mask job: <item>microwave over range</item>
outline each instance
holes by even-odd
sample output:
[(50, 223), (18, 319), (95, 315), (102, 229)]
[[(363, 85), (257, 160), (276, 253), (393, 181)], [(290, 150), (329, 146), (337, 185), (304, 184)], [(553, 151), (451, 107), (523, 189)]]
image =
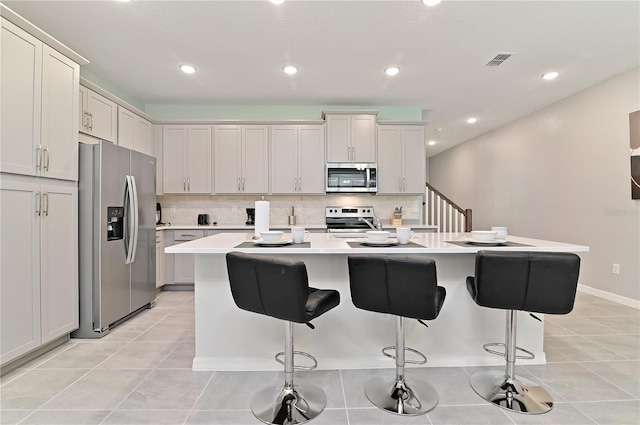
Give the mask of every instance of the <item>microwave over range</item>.
[(377, 164), (373, 163), (327, 163), (326, 174), (326, 193), (377, 193)]

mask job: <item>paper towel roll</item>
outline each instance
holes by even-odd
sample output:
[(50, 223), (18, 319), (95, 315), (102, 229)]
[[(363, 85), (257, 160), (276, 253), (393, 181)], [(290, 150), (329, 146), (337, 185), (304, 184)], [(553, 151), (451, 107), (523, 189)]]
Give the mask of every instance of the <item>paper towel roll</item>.
[(261, 237), (261, 232), (268, 231), (269, 229), (269, 201), (255, 201), (255, 237)]

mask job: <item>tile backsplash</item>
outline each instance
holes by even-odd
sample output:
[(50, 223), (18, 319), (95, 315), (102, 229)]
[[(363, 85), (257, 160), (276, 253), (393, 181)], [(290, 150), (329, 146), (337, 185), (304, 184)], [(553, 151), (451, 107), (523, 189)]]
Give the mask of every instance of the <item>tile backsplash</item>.
[[(332, 194), (324, 196), (292, 196), (272, 195), (264, 196), (264, 200), (270, 201), (270, 223), (276, 225), (286, 225), (288, 221), (288, 209), (294, 207), (297, 224), (304, 225), (318, 224), (325, 224), (325, 206), (374, 206), (376, 214), (384, 223), (390, 222), (395, 207), (403, 207), (403, 219), (417, 224), (423, 224), (423, 196), (419, 195), (390, 196), (380, 195), (355, 195)], [(162, 208), (162, 221), (171, 223), (175, 225), (197, 225), (197, 214), (209, 214), (210, 222), (216, 222), (221, 225), (234, 225), (245, 224), (247, 218), (246, 209), (254, 207), (256, 201), (261, 200), (263, 196), (186, 195), (165, 195), (156, 197)]]

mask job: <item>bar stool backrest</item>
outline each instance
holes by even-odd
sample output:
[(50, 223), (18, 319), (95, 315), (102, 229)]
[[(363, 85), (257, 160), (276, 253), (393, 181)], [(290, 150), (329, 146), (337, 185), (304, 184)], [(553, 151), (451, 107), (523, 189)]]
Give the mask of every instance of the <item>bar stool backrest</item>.
[(226, 255), (228, 273), (232, 295), (237, 306), (241, 309), (297, 323), (305, 323), (309, 320), (306, 310), (306, 303), (309, 296), (308, 276), (304, 262), (280, 258), (252, 255), (236, 252), (231, 252)]
[(580, 259), (577, 255), (571, 253), (479, 251), (476, 256), (475, 275), (467, 284), (474, 300), (480, 306), (495, 308), (553, 314), (565, 314), (570, 312), (573, 308), (578, 280)]
[(416, 319), (431, 320), (437, 317), (443, 303), (445, 295), (444, 288), (437, 286), (436, 265), (434, 261), (423, 257), (400, 256), (364, 255), (351, 255), (348, 259), (351, 293), (352, 301), (356, 307), (365, 310)]

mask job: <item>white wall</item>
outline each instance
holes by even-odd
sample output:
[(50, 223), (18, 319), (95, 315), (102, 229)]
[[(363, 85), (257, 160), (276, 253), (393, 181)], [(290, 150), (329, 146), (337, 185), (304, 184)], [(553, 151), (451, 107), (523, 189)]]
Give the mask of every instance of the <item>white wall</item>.
[[(483, 229), (498, 225), (507, 225), (510, 234), (588, 245), (591, 251), (583, 256), (580, 284), (636, 301), (640, 300), (640, 202), (631, 200), (630, 171), (629, 113), (640, 109), (640, 68), (636, 68), (569, 97), (500, 128), (473, 139), (431, 158), (429, 162), (429, 182), (464, 208), (473, 208), (473, 229)], [(612, 263), (620, 263), (620, 275), (612, 274)]]

